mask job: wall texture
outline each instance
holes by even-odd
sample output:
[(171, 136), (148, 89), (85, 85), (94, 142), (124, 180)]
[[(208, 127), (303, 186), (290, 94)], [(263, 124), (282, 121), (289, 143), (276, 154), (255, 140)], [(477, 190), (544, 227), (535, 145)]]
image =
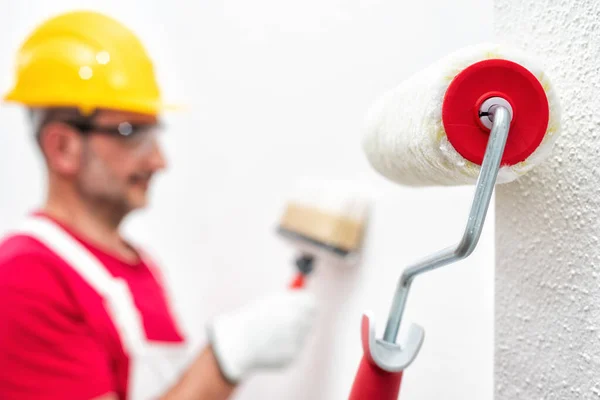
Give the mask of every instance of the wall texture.
[(563, 137), (559, 140), (554, 157), (520, 181), (498, 188), (496, 202), (497, 258), (496, 281), (496, 336), (495, 391), (497, 400), (534, 399), (600, 399), (600, 250), (598, 237), (600, 230), (600, 115), (597, 111), (600, 107), (600, 2), (595, 0), (557, 1), (495, 0), (495, 34), (502, 40), (516, 44), (543, 57), (548, 71), (560, 94), (563, 111)]

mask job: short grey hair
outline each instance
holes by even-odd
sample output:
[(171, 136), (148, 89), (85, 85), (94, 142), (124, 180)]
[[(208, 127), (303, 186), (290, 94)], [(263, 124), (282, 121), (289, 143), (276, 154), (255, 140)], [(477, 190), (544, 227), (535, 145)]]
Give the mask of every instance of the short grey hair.
[(38, 141), (42, 129), (45, 124), (51, 121), (64, 121), (87, 122), (96, 114), (85, 115), (78, 109), (74, 107), (33, 107), (28, 109), (28, 115), (32, 130), (35, 136)]

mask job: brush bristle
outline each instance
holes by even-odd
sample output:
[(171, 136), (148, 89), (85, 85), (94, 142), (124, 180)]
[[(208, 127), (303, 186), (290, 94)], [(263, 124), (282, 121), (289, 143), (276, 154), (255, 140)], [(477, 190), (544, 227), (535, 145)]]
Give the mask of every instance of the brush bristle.
[(334, 216), (343, 217), (361, 223), (367, 218), (369, 209), (370, 200), (365, 191), (352, 184), (338, 181), (321, 181), (317, 182), (299, 183), (294, 189), (289, 197), (288, 202), (305, 207), (316, 209)]
[(284, 231), (294, 234), (308, 241), (317, 242), (325, 246), (348, 252), (356, 251), (361, 244), (368, 214), (370, 201), (367, 195), (356, 187), (338, 182), (312, 182), (297, 185), (287, 201), (283, 215), (280, 222), (280, 228)]

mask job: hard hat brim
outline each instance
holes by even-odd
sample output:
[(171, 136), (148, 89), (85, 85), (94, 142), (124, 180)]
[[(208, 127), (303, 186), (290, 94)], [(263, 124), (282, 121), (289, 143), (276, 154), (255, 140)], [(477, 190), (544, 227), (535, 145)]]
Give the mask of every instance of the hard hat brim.
[(69, 107), (80, 109), (84, 113), (92, 112), (94, 110), (100, 109), (131, 112), (152, 115), (156, 115), (167, 112), (183, 112), (189, 108), (183, 104), (167, 103), (159, 101), (154, 101), (130, 99), (111, 101), (85, 102), (78, 101), (74, 98), (70, 98), (66, 97), (62, 98), (55, 97), (46, 99), (35, 96), (27, 96), (17, 90), (13, 89), (4, 96), (2, 100), (6, 103), (13, 103), (32, 108)]

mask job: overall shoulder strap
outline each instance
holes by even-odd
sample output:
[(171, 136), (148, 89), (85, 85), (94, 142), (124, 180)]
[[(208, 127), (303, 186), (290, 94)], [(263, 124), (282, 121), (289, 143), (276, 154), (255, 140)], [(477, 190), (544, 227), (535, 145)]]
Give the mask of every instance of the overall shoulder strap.
[(113, 277), (99, 260), (84, 246), (58, 225), (50, 220), (39, 217), (28, 217), (18, 228), (15, 233), (29, 236), (41, 242), (73, 268), (86, 282), (104, 298), (106, 308), (122, 340), (125, 351), (129, 353), (140, 354), (144, 352), (145, 333), (140, 313), (136, 307), (127, 283), (121, 279)]

